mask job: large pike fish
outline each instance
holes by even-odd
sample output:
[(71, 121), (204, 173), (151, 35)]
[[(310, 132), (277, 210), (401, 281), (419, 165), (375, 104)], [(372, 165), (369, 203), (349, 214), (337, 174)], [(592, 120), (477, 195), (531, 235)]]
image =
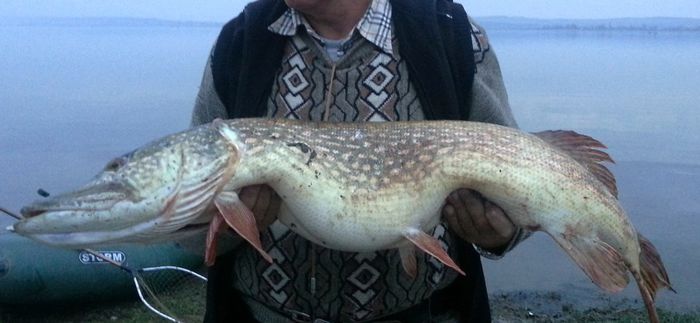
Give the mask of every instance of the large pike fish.
[(282, 197), (285, 206), (279, 220), (309, 240), (325, 247), (357, 252), (393, 248), (399, 248), (403, 266), (409, 275), (416, 274), (415, 248), (423, 250), (459, 272), (459, 267), (426, 231), (438, 224), (440, 211), (448, 194), (457, 188), (472, 188), (503, 208), (516, 226), (549, 234), (593, 281), (605, 291), (620, 292), (628, 283), (628, 271), (636, 281), (652, 321), (658, 321), (653, 301), (657, 289), (671, 286), (660, 257), (651, 243), (637, 233), (618, 201), (614, 177), (600, 162), (611, 161), (600, 143), (589, 137), (566, 131), (552, 131), (533, 134), (491, 124), (455, 121), (368, 123), (312, 123), (284, 120), (258, 119), (238, 119), (215, 122), (162, 138), (110, 162), (101, 173), (83, 188), (26, 206), (21, 212), (26, 218), (10, 226), (10, 230), (48, 244), (69, 247), (84, 247), (107, 243), (163, 240), (189, 231), (208, 230), (206, 262), (213, 263), (216, 234), (228, 225), (254, 246), (266, 260), (272, 261), (262, 246), (253, 213), (239, 200), (236, 192), (243, 187), (255, 184), (268, 184)]

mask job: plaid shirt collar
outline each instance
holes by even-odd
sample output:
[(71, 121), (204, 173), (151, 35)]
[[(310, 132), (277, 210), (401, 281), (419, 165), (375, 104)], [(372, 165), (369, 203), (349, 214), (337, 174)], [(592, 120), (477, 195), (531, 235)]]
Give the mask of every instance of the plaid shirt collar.
[[(363, 37), (389, 55), (394, 55), (392, 43), (393, 33), (391, 21), (392, 15), (391, 5), (388, 0), (373, 0), (370, 6), (355, 28), (359, 33)], [(307, 32), (319, 40), (324, 38), (316, 33), (302, 14), (295, 10), (290, 8), (279, 18), (267, 28), (272, 32), (286, 36), (292, 36), (296, 34), (298, 26), (304, 26)]]

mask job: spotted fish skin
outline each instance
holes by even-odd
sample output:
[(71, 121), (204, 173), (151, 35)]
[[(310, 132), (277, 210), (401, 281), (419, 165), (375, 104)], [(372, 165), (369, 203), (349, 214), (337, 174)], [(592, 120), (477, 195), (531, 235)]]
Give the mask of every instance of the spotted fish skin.
[(459, 121), (423, 121), (380, 123), (313, 123), (284, 120), (231, 120), (223, 126), (237, 136), (230, 141), (241, 154), (240, 163), (228, 189), (259, 183), (271, 185), (284, 200), (290, 211), (279, 216), (281, 221), (306, 238), (327, 247), (350, 251), (364, 251), (400, 247), (408, 237), (405, 230), (428, 230), (436, 225), (446, 196), (457, 188), (472, 188), (502, 208), (516, 226), (534, 231), (544, 231), (552, 237), (599, 287), (612, 292), (620, 291), (628, 284), (630, 272), (637, 282), (651, 321), (657, 323), (658, 317), (653, 302), (656, 290), (666, 287), (671, 289), (669, 279), (658, 252), (646, 238), (638, 234), (618, 201), (614, 176), (598, 162), (613, 160), (598, 148), (606, 147), (594, 139), (572, 132), (560, 131), (529, 134), (516, 129), (491, 124)]
[[(598, 148), (605, 147), (590, 137), (564, 131), (529, 134), (519, 130), (491, 124), (461, 121), (423, 121), (376, 123), (317, 123), (277, 119), (234, 119), (201, 126), (154, 141), (126, 157), (122, 165), (107, 168), (86, 188), (26, 207), (22, 213), (29, 217), (10, 228), (16, 232), (51, 244), (77, 246), (105, 242), (150, 241), (174, 236), (185, 229), (210, 222), (207, 249), (216, 243), (216, 234), (227, 224), (258, 249), (263, 257), (272, 261), (260, 244), (253, 215), (237, 198), (236, 191), (249, 185), (266, 184), (272, 187), (284, 201), (279, 220), (304, 237), (325, 247), (356, 252), (393, 248), (402, 249), (402, 260), (407, 273), (411, 274), (410, 248), (418, 247), (456, 270), (462, 272), (438, 244), (423, 233), (438, 224), (441, 209), (449, 193), (459, 188), (474, 189), (503, 209), (517, 227), (548, 233), (598, 286), (609, 291), (619, 291), (627, 285), (629, 272), (637, 281), (651, 320), (658, 321), (652, 299), (657, 289), (671, 287), (660, 257), (650, 242), (637, 233), (617, 199), (614, 177), (600, 162), (612, 160)], [(207, 254), (207, 262), (214, 261), (215, 255)]]
[[(596, 206), (601, 221), (617, 221), (615, 235), (627, 239), (636, 240), (636, 233), (611, 193), (587, 170), (563, 152), (536, 137), (511, 128), (482, 123), (446, 121), (406, 122), (355, 124), (343, 123), (317, 123), (264, 119), (240, 119), (227, 122), (227, 126), (240, 136), (241, 156), (236, 173), (228, 185), (229, 190), (253, 184), (265, 183), (271, 186), (280, 194), (292, 213), (283, 217), (283, 221), (309, 238), (324, 245), (343, 250), (365, 251), (391, 247), (402, 239), (400, 231), (407, 226), (429, 229), (438, 221), (439, 212), (448, 193), (460, 187), (474, 188), (505, 209), (514, 222), (523, 228), (540, 229), (550, 222), (565, 226), (564, 211), (569, 210), (570, 221), (579, 221), (578, 209)], [(560, 194), (561, 191), (579, 193), (587, 190), (587, 194)]]

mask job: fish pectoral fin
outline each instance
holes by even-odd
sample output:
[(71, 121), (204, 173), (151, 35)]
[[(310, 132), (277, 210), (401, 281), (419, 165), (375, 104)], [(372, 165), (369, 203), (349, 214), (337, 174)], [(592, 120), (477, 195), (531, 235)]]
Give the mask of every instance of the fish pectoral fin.
[(206, 239), (205, 259), (205, 263), (208, 267), (214, 265), (217, 254), (217, 247), (218, 235), (221, 231), (225, 229), (226, 225), (225, 221), (221, 215), (217, 213), (211, 220), (207, 234)]
[[(434, 257), (447, 266), (453, 269), (462, 275), (466, 275), (455, 262), (451, 258), (447, 252), (443, 249), (439, 241), (435, 238), (416, 228), (408, 228), (404, 233), (404, 237), (414, 244), (418, 248)], [(402, 264), (404, 258), (402, 254)]]
[(401, 261), (402, 266), (405, 272), (413, 279), (415, 279), (417, 275), (417, 263), (414, 244), (408, 244), (399, 248), (399, 253)]
[(216, 206), (226, 223), (243, 238), (251, 244), (261, 255), (265, 260), (271, 263), (273, 262), (272, 258), (264, 249), (260, 240), (260, 235), (253, 212), (246, 206), (240, 200), (235, 192), (221, 192), (214, 200)]
[(625, 288), (629, 281), (628, 272), (628, 268), (622, 256), (615, 248), (603, 241), (598, 240), (586, 237), (562, 234), (551, 234), (554, 239), (568, 254), (574, 261), (589, 277), (597, 286), (609, 292), (618, 292)]

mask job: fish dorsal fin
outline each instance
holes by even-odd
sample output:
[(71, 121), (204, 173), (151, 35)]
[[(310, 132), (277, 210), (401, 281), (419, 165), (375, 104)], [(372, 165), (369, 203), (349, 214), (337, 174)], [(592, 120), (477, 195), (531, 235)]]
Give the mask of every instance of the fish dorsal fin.
[(608, 162), (614, 163), (611, 157), (605, 152), (600, 149), (608, 148), (594, 138), (577, 133), (573, 131), (555, 130), (557, 131), (545, 131), (534, 133), (533, 134), (551, 145), (556, 147), (565, 152), (589, 170), (599, 181), (603, 183), (614, 196), (618, 197), (618, 192), (615, 178), (608, 168), (601, 163)]

